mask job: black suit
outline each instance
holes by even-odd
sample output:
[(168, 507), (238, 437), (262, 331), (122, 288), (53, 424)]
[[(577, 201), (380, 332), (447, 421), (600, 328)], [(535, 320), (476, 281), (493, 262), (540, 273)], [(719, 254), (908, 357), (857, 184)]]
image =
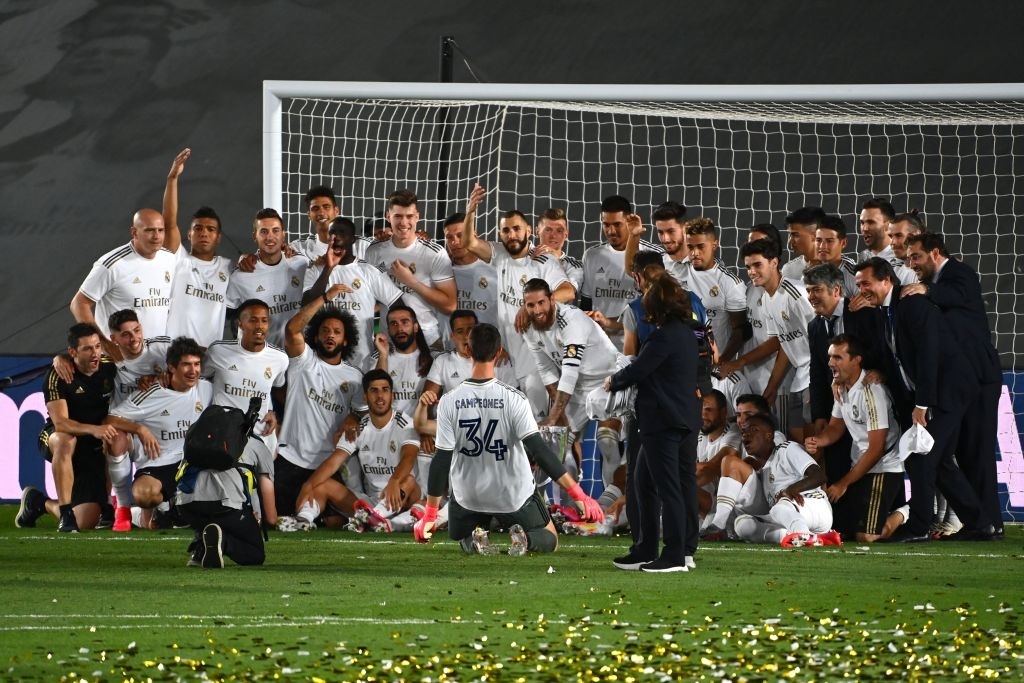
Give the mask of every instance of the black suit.
[(1002, 372), (998, 353), (992, 343), (989, 323), (977, 274), (970, 266), (950, 258), (928, 285), (928, 298), (943, 311), (948, 326), (979, 378), (980, 390), (976, 400), (972, 401), (962, 423), (956, 453), (958, 463), (981, 501), (984, 509), (997, 527), (1002, 527), (1002, 511), (999, 503), (997, 478), (996, 449), (998, 425), (998, 403), (1002, 389)]
[[(953, 458), (961, 423), (970, 403), (977, 395), (979, 388), (977, 376), (953, 336), (940, 309), (923, 296), (911, 296), (901, 299), (898, 283), (893, 289), (890, 304), (892, 320), (895, 332), (895, 356), (912, 383), (914, 404), (931, 409), (926, 428), (936, 442), (928, 454), (912, 454), (905, 463), (911, 484), (909, 532), (914, 535), (927, 535), (932, 518), (934, 496), (936, 484), (967, 529), (982, 529), (991, 523), (977, 496)], [(889, 381), (890, 385), (900, 385), (904, 380), (898, 370)]]
[(636, 404), (641, 445), (628, 496), (634, 497), (638, 503), (640, 533), (631, 553), (653, 560), (658, 556), (659, 535), (658, 508), (661, 503), (661, 523), (664, 546), (660, 558), (681, 565), (685, 556), (696, 554), (699, 524), (696, 483), (696, 452), (697, 436), (701, 423), (701, 405), (697, 395), (697, 343), (692, 328), (673, 318), (650, 334), (633, 363), (612, 376), (611, 388), (616, 391), (635, 384), (638, 390)]

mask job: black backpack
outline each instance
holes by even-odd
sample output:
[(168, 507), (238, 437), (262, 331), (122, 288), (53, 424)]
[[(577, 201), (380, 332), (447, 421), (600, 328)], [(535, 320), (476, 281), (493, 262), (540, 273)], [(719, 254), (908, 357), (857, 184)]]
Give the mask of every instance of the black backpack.
[(246, 413), (237, 408), (212, 404), (208, 406), (186, 432), (184, 444), (184, 459), (191, 465), (202, 469), (227, 470), (236, 466), (255, 425), (258, 420), (262, 401), (261, 397), (253, 397)]

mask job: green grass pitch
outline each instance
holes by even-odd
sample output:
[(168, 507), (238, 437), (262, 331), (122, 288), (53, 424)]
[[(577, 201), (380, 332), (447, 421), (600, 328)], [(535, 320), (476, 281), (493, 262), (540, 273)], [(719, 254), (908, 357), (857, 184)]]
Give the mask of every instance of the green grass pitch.
[(15, 506), (0, 506), (0, 681), (595, 681), (953, 680), (1024, 679), (1020, 618), (1024, 605), (1024, 529), (1009, 526), (1005, 541), (790, 550), (733, 543), (704, 544), (695, 572), (653, 576), (615, 570), (609, 562), (629, 545), (626, 538), (564, 538), (557, 553), (541, 556), (466, 556), (440, 533), (429, 546), (416, 545), (409, 535), (382, 536), (320, 530), (288, 535), (272, 532), (263, 568), (186, 569), (188, 531), (114, 533), (106, 531), (59, 537), (52, 520), (41, 520), (38, 529), (14, 529)]

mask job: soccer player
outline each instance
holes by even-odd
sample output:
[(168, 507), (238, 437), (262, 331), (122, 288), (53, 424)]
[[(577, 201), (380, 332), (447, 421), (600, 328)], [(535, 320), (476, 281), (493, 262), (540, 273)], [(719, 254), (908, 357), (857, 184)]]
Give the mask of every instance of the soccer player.
[[(586, 412), (586, 398), (590, 391), (603, 385), (604, 379), (626, 364), (625, 358), (615, 348), (598, 324), (579, 309), (556, 302), (545, 280), (537, 278), (527, 282), (523, 289), (525, 304), (531, 322), (526, 334), (526, 342), (534, 357), (534, 365), (546, 387), (549, 398), (549, 411), (539, 425), (567, 426), (576, 439), (588, 420)], [(618, 438), (622, 420), (611, 418), (598, 423), (598, 448), (602, 457), (602, 476), (606, 484), (610, 484), (614, 473), (623, 460)]]
[(890, 245), (896, 258), (903, 260), (907, 260), (907, 238), (927, 231), (927, 226), (916, 208), (906, 213), (897, 215), (889, 224), (888, 233), (890, 240)]
[(187, 148), (176, 156), (166, 179), (163, 201), (163, 217), (165, 225), (165, 247), (176, 256), (177, 268), (174, 278), (167, 324), (167, 338), (187, 337), (195, 340), (204, 348), (223, 337), (227, 307), (226, 294), (232, 268), (230, 260), (216, 254), (222, 235), (222, 224), (219, 216), (212, 208), (204, 206), (196, 210), (191, 219), (188, 233), (189, 251), (182, 249), (181, 231), (178, 225), (178, 182), (192, 151)]
[[(278, 528), (283, 531), (288, 528), (301, 487), (333, 452), (339, 430), (345, 430), (350, 440), (354, 439), (359, 418), (367, 410), (361, 389), (362, 373), (350, 364), (359, 338), (356, 321), (350, 313), (331, 307), (330, 302), (343, 294), (344, 285), (334, 284), (325, 295), (307, 303), (286, 325), (285, 351), (289, 359), (286, 375), (288, 388), (275, 466), (274, 485)], [(305, 526), (291, 522), (291, 531)]]
[[(451, 330), (452, 350), (440, 354), (434, 359), (425, 381), (422, 393), (431, 392), (437, 397), (454, 389), (470, 376), (473, 363), (469, 345), (470, 331), (480, 322), (474, 311), (458, 309), (452, 313), (449, 319), (449, 326)], [(514, 369), (508, 361), (495, 367), (496, 373), (500, 380), (516, 388), (518, 381)]]
[[(362, 420), (359, 433), (354, 442), (342, 437), (332, 454), (319, 465), (313, 474), (300, 488), (297, 500), (298, 519), (309, 522), (328, 508), (328, 504), (357, 522), (349, 527), (361, 532), (370, 529), (387, 532), (393, 531), (392, 520), (421, 498), (421, 490), (416, 478), (417, 456), (419, 449), (419, 436), (413, 428), (411, 416), (393, 407), (393, 381), (385, 369), (372, 369), (364, 375), (361, 382), (369, 412)], [(366, 494), (366, 499), (361, 498), (334, 477), (354, 454), (358, 459), (358, 468)], [(412, 527), (412, 518), (406, 514), (405, 531)], [(367, 511), (362, 515), (355, 514), (360, 510)]]
[(476, 212), (486, 193), (480, 185), (476, 183), (468, 201), (462, 237), (462, 243), (469, 251), (494, 267), (498, 275), (498, 297), (497, 326), (503, 334), (504, 346), (512, 358), (522, 386), (534, 407), (535, 414), (544, 414), (546, 407), (544, 388), (535, 372), (533, 358), (516, 323), (524, 304), (523, 287), (529, 279), (540, 278), (547, 282), (559, 302), (572, 302), (576, 294), (557, 260), (548, 256), (533, 257), (531, 246), (532, 229), (521, 212), (508, 210), (502, 217), (499, 230), (500, 241), (491, 242), (480, 239), (475, 232)]
[[(443, 227), (445, 247), (451, 260), (457, 287), (457, 310), (472, 310), (480, 321), (496, 324), (497, 318), (497, 298), (498, 282), (497, 273), (493, 265), (484, 261), (465, 247), (462, 237), (466, 215), (459, 211), (445, 219)], [(450, 342), (451, 327), (448, 330)]]
[(835, 215), (825, 215), (821, 220), (819, 226), (815, 232), (816, 263), (829, 263), (842, 270), (844, 277), (844, 296), (851, 297), (856, 296), (857, 292), (854, 275), (855, 262), (850, 258), (842, 254), (847, 244), (847, 232), (846, 225), (840, 217)]
[(867, 200), (863, 203), (859, 218), (861, 230), (861, 235), (866, 247), (859, 255), (860, 261), (876, 256), (889, 260), (898, 278), (902, 284), (911, 284), (917, 282), (916, 274), (909, 268), (895, 254), (891, 243), (890, 230), (891, 223), (896, 217), (895, 211), (891, 203), (883, 198), (875, 197)]
[(789, 235), (788, 244), (789, 251), (794, 256), (780, 268), (782, 275), (786, 279), (799, 280), (806, 268), (816, 262), (816, 231), (825, 216), (824, 211), (818, 207), (802, 207), (785, 216)]
[(727, 455), (739, 456), (740, 440), (739, 428), (728, 420), (728, 399), (721, 391), (713, 390), (702, 398), (702, 424), (697, 443), (697, 480), (699, 513), (704, 521), (705, 526), (709, 524), (714, 515), (718, 479), (721, 475), (721, 463)]
[[(106, 319), (115, 311), (130, 308), (136, 310), (145, 329), (153, 336), (162, 336), (166, 332), (176, 261), (172, 253), (164, 248), (165, 225), (162, 215), (153, 209), (140, 209), (133, 217), (130, 242), (103, 255), (94, 263), (90, 272), (71, 301), (70, 310), (76, 322), (96, 325), (107, 342), (110, 334)], [(106, 351), (116, 357), (116, 350), (107, 344)]]
[(575, 291), (579, 294), (584, 277), (584, 269), (582, 261), (567, 254), (564, 249), (568, 236), (568, 228), (567, 217), (564, 210), (560, 208), (548, 208), (538, 216), (536, 224), (536, 231), (539, 243), (534, 250), (534, 256), (548, 255), (558, 260)]
[(688, 249), (685, 223), (687, 210), (685, 206), (677, 202), (668, 201), (658, 206), (652, 214), (652, 219), (660, 245), (664, 249), (663, 260), (666, 271), (676, 279), (688, 291), (691, 268)]
[[(750, 329), (750, 336), (743, 345), (740, 354), (745, 354), (759, 346), (767, 340), (767, 315), (763, 303), (765, 295), (764, 288), (751, 283), (746, 287), (746, 316)], [(774, 356), (768, 356), (759, 361), (747, 363), (740, 372), (753, 392), (759, 393), (763, 392), (769, 381), (774, 364)], [(751, 228), (748, 241), (753, 242), (759, 239), (770, 240), (781, 260), (782, 242), (779, 230), (772, 224), (758, 224)], [(791, 381), (791, 376), (787, 379)]]
[(582, 507), (587, 521), (602, 521), (604, 516), (599, 505), (583, 492), (542, 440), (529, 403), (524, 395), (494, 378), (494, 365), (501, 343), (499, 332), (493, 325), (480, 324), (470, 332), (470, 346), (474, 362), (472, 376), (456, 389), (442, 397), (438, 405), (437, 450), (430, 467), (425, 513), (413, 528), (416, 539), (424, 543), (429, 540), (435, 527), (440, 499), (450, 484), (449, 535), (467, 553), (493, 554), (498, 550), (491, 542), (487, 530), (492, 518), (508, 529), (511, 537), (510, 556), (524, 555), (527, 551), (550, 552), (557, 548), (557, 533), (544, 502), (537, 490), (531, 468), (531, 459)]
[(439, 344), (440, 330), (437, 315), (449, 315), (456, 308), (457, 292), (451, 262), (441, 245), (417, 238), (417, 226), (420, 216), (417, 206), (417, 196), (408, 190), (399, 190), (389, 195), (387, 202), (387, 218), (392, 227), (392, 237), (388, 240), (375, 242), (367, 248), (366, 261), (386, 271), (394, 283), (403, 293), (405, 303), (413, 308), (429, 345)]
[(237, 271), (232, 274), (226, 294), (227, 306), (239, 313), (244, 302), (258, 300), (266, 302), (272, 326), (267, 333), (267, 342), (278, 347), (283, 346), (286, 322), (301, 307), (304, 277), (310, 261), (303, 255), (286, 256), (282, 249), (286, 236), (281, 215), (273, 208), (264, 208), (257, 212), (253, 225), (253, 238), (257, 245), (257, 261), (252, 272)]
[(421, 330), (415, 311), (409, 306), (399, 304), (389, 309), (386, 318), (387, 335), (380, 334), (374, 339), (376, 349), (367, 360), (366, 369), (382, 369), (388, 372), (394, 383), (394, 396), (395, 408), (411, 416), (432, 365), (434, 357)]
[(735, 533), (742, 539), (753, 542), (777, 543), (784, 547), (800, 547), (842, 544), (839, 534), (831, 529), (832, 511), (823, 486), (825, 482), (825, 473), (809, 454), (793, 441), (778, 445), (774, 443), (774, 426), (770, 417), (756, 414), (749, 418), (742, 434), (742, 441), (750, 458), (762, 463), (759, 479), (762, 486), (764, 499), (770, 506), (766, 514), (741, 513), (734, 522)]
[[(166, 386), (156, 383), (131, 395), (127, 400), (113, 407), (107, 421), (123, 432), (135, 435), (142, 447), (142, 454), (135, 459), (136, 473), (131, 488), (131, 496), (136, 505), (148, 511), (163, 503), (171, 504), (176, 492), (175, 478), (182, 458), (185, 434), (192, 423), (211, 402), (213, 390), (209, 382), (201, 379), (202, 349), (195, 340), (180, 337), (171, 342), (166, 352), (165, 366), (170, 375)], [(131, 526), (130, 513), (125, 521), (124, 508), (119, 504), (114, 531), (129, 531)], [(148, 526), (148, 515), (143, 515), (143, 527)]]
[(583, 253), (583, 280), (580, 292), (580, 308), (588, 313), (601, 327), (618, 350), (622, 352), (624, 340), (623, 326), (620, 318), (632, 299), (637, 295), (625, 261), (625, 250), (631, 234), (626, 219), (633, 214), (631, 203), (623, 197), (614, 195), (603, 199), (601, 206), (601, 221), (606, 242), (588, 249)]
[[(243, 302), (238, 309), (239, 340), (218, 340), (207, 349), (203, 372), (204, 376), (212, 379), (214, 387), (213, 404), (232, 406), (244, 411), (248, 409), (251, 397), (259, 396), (263, 402), (264, 417), (256, 426), (255, 433), (265, 441), (272, 454), (276, 453), (278, 420), (269, 402), (272, 388), (284, 386), (288, 360), (285, 352), (267, 342), (272, 319), (269, 306), (261, 300), (254, 299)], [(276, 522), (276, 515), (269, 509), (262, 512), (270, 525)]]
[(303, 297), (303, 301), (319, 300), (323, 303), (327, 298), (326, 291), (338, 285), (328, 304), (331, 308), (351, 314), (355, 320), (359, 334), (351, 340), (353, 351), (349, 364), (361, 369), (373, 349), (375, 305), (379, 304), (386, 310), (401, 298), (402, 293), (381, 269), (357, 258), (354, 253), (353, 246), (355, 226), (348, 218), (339, 217), (334, 219), (330, 227), (331, 246), (324, 255), (323, 267), (318, 277)]
[(722, 266), (715, 256), (719, 245), (717, 228), (711, 219), (700, 217), (686, 222), (687, 249), (691, 266), (689, 279), (684, 287), (698, 295), (705, 309), (719, 351), (719, 360), (733, 359), (744, 343), (743, 332), (747, 323), (746, 312), (746, 287), (737, 276)]
[(60, 379), (55, 369), (51, 369), (45, 378), (44, 389), (48, 418), (39, 438), (41, 454), (52, 463), (53, 480), (59, 497), (55, 500), (47, 499), (44, 493), (31, 486), (23, 490), (20, 509), (15, 521), (19, 528), (34, 527), (37, 519), (48, 512), (59, 520), (58, 532), (75, 533), (81, 528), (94, 528), (99, 521), (103, 502), (109, 504), (109, 493), (106, 481), (106, 466), (102, 445), (116, 436), (116, 428), (102, 424), (108, 413), (110, 400), (114, 392), (116, 368), (111, 359), (102, 357), (102, 335), (96, 326), (86, 323), (77, 323), (70, 328), (68, 335), (68, 351), (74, 363), (74, 376), (70, 383)]
[(804, 447), (810, 455), (817, 456), (822, 449), (838, 441), (844, 432), (849, 432), (853, 443), (848, 453), (851, 466), (843, 476), (827, 486), (826, 493), (834, 506), (844, 501), (845, 511), (856, 524), (853, 537), (859, 542), (873, 542), (882, 536), (885, 522), (891, 510), (903, 502), (903, 464), (898, 455), (897, 448), (901, 433), (888, 390), (880, 383), (865, 383), (866, 372), (863, 367), (863, 352), (856, 337), (840, 333), (832, 338), (828, 351), (829, 363), (837, 388), (839, 399), (835, 403), (828, 426), (816, 436), (805, 438)]
[[(319, 268), (323, 266), (324, 256), (330, 246), (330, 226), (340, 214), (340, 210), (335, 193), (331, 187), (321, 185), (310, 188), (303, 197), (310, 223), (311, 231), (304, 239), (294, 242), (290, 245), (296, 253), (306, 256), (311, 264), (310, 270), (307, 274), (307, 283), (315, 280)], [(354, 240), (351, 248), (356, 259), (364, 259), (367, 248), (371, 241), (359, 235)]]

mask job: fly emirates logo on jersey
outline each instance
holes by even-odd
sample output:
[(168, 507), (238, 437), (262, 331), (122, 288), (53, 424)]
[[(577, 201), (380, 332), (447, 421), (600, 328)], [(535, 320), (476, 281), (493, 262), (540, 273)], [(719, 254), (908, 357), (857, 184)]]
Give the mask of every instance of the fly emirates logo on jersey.
[[(259, 390), (256, 381), (243, 377), (241, 378), (241, 387), (230, 382), (223, 382), (223, 390), (226, 395), (247, 398), (258, 397), (265, 401), (267, 397), (267, 393)], [(266, 373), (269, 377), (271, 370), (268, 366)]]

